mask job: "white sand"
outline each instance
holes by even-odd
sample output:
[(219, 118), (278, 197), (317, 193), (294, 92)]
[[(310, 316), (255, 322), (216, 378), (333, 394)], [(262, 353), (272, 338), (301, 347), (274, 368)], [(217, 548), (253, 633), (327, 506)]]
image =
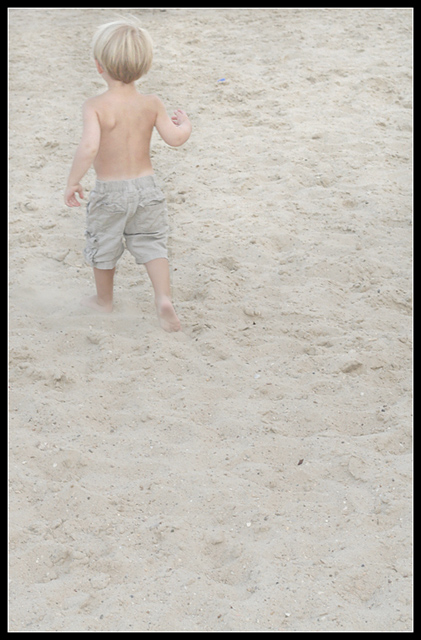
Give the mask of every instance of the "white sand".
[[(195, 131), (187, 144), (175, 151), (153, 134), (153, 164), (167, 196), (171, 219), (171, 263), (174, 300), (185, 331), (174, 336), (161, 332), (156, 320), (151, 287), (145, 272), (126, 251), (117, 270), (115, 312), (105, 318), (79, 306), (79, 298), (94, 291), (91, 270), (83, 261), (85, 209), (71, 210), (63, 205), (63, 189), (81, 130), (82, 101), (105, 89), (90, 57), (90, 40), (96, 27), (117, 15), (110, 9), (10, 10), (10, 472), (10, 589), (9, 630), (14, 631), (407, 631), (412, 629), (411, 473), (412, 17), (411, 9), (247, 10), (136, 10), (156, 43), (153, 68), (140, 84), (142, 92), (160, 94), (170, 111), (179, 106), (189, 113)], [(88, 193), (96, 178), (91, 170), (83, 182)]]

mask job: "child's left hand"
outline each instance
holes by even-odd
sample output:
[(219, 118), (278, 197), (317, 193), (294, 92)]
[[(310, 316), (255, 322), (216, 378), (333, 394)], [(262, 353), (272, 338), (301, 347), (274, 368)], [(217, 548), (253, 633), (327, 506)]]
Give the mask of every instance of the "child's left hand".
[(66, 205), (70, 207), (76, 207), (80, 206), (80, 203), (76, 197), (75, 193), (79, 193), (80, 198), (84, 198), (82, 186), (78, 184), (66, 188), (65, 193), (64, 200)]

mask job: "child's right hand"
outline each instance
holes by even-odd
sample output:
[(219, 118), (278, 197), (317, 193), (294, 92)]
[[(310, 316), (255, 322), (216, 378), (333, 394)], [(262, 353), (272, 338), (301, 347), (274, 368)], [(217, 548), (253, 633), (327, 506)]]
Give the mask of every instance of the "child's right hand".
[(186, 113), (181, 109), (175, 109), (174, 114), (171, 119), (176, 126), (180, 126), (182, 124), (187, 121), (189, 121), (189, 119)]
[(65, 191), (64, 200), (66, 205), (70, 207), (76, 207), (80, 206), (80, 202), (76, 198), (75, 194), (78, 193), (81, 198), (84, 198), (82, 186), (79, 184), (77, 184), (72, 186), (68, 186)]
[(171, 119), (166, 110), (164, 105), (157, 95), (154, 98), (156, 109), (156, 115), (155, 126), (159, 134), (166, 144), (173, 147), (178, 147), (184, 144), (190, 136), (192, 129), (191, 123), (186, 113), (181, 109), (176, 109)]

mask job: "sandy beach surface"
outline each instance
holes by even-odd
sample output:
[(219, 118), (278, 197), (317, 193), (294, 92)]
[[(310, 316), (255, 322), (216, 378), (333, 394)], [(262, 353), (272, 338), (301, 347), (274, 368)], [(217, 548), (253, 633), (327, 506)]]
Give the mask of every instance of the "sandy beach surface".
[[(412, 344), (412, 9), (133, 9), (155, 40), (154, 66), (139, 83), (140, 92), (159, 94), (170, 113), (179, 106), (190, 115), (194, 132), (183, 148), (171, 149), (154, 132), (152, 156), (156, 175), (167, 197), (171, 226), (170, 250), (173, 297), (184, 331), (168, 335), (158, 327), (148, 275), (126, 251), (117, 268), (114, 313), (100, 316), (79, 305), (80, 298), (93, 292), (92, 270), (83, 260), (85, 208), (67, 209), (63, 202), (64, 186), (81, 131), (81, 106), (85, 99), (106, 89), (91, 59), (90, 42), (96, 27), (126, 12), (112, 9), (9, 9), (9, 481), (9, 631), (134, 631), (412, 631)], [(83, 182), (88, 194), (96, 178), (91, 169)]]

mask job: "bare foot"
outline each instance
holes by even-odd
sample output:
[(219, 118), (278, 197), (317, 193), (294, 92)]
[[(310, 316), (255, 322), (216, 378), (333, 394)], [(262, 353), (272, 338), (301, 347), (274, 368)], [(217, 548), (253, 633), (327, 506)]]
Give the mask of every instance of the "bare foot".
[(162, 296), (161, 298), (156, 301), (157, 312), (161, 327), (168, 332), (176, 332), (181, 329), (181, 325), (170, 299), (166, 296)]
[(110, 313), (112, 310), (112, 303), (102, 304), (98, 301), (97, 295), (87, 296), (80, 301), (80, 305), (88, 307), (98, 312), (103, 313)]

